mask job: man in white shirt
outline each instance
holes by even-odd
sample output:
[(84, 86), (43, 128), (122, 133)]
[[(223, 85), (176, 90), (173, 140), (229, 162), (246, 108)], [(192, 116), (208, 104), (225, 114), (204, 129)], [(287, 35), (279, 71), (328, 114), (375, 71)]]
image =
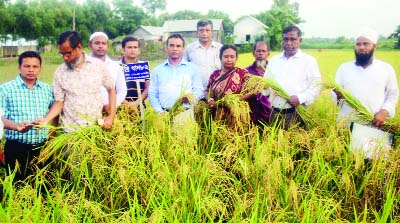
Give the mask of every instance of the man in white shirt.
[[(125, 77), (122, 69), (118, 62), (111, 59), (107, 56), (108, 46), (109, 48), (108, 41), (108, 36), (103, 32), (95, 32), (90, 36), (89, 43), (89, 47), (92, 51), (91, 56), (100, 60), (106, 63), (108, 69), (113, 78), (115, 83), (116, 97), (116, 106), (118, 107), (125, 99), (127, 92), (127, 87), (125, 81)], [(108, 112), (109, 108), (108, 104), (108, 94), (106, 88), (102, 87), (101, 91), (103, 99), (104, 110)]]
[[(347, 92), (359, 100), (364, 107), (375, 117), (370, 124), (379, 127), (383, 125), (388, 117), (394, 116), (399, 92), (395, 71), (391, 65), (375, 58), (374, 55), (378, 38), (378, 34), (373, 30), (368, 28), (362, 31), (355, 41), (355, 61), (347, 62), (341, 65), (337, 71), (335, 81)], [(338, 104), (340, 110), (336, 121), (343, 121), (345, 125), (349, 125), (353, 121), (357, 120), (357, 112), (347, 104), (344, 100), (340, 100)], [(339, 92), (335, 92), (338, 99), (342, 99), (342, 96)]]
[(285, 129), (289, 129), (291, 126), (299, 124), (300, 126), (304, 126), (304, 123), (296, 112), (295, 108), (301, 104), (307, 106), (311, 105), (315, 99), (319, 96), (321, 77), (316, 59), (309, 55), (302, 52), (299, 48), (302, 42), (301, 31), (298, 27), (294, 26), (286, 27), (283, 33), (282, 44), (283, 52), (275, 56), (270, 60), (268, 65), (269, 71), (264, 73), (264, 77), (273, 79), (290, 95), (290, 99), (288, 100), (276, 95), (270, 95), (270, 102), (272, 107), (270, 117), (270, 123), (273, 124), (277, 122)]
[(184, 59), (195, 64), (199, 67), (199, 72), (202, 82), (203, 88), (206, 89), (210, 75), (216, 70), (221, 68), (221, 62), (219, 58), (219, 51), (223, 44), (213, 41), (213, 26), (212, 21), (208, 20), (198, 20), (197, 27), (198, 41), (193, 42), (188, 45), (184, 53)]

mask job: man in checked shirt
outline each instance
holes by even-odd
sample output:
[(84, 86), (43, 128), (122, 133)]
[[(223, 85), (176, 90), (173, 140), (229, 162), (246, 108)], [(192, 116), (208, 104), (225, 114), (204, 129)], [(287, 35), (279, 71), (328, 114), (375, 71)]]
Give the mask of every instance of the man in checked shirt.
[(49, 133), (47, 128), (35, 128), (32, 122), (46, 115), (54, 101), (52, 88), (48, 85), (38, 80), (38, 76), (40, 72), (42, 60), (39, 54), (33, 51), (27, 51), (19, 55), (18, 62), (19, 73), (15, 80), (0, 85), (0, 109), (4, 112), (1, 118), (4, 124), (6, 141), (4, 149), (5, 157), (5, 161), (8, 173), (14, 170), (18, 161), (19, 166), (14, 179), (15, 181), (22, 180), (34, 172), (30, 163), (34, 157), (39, 156), (41, 147), (46, 141)]

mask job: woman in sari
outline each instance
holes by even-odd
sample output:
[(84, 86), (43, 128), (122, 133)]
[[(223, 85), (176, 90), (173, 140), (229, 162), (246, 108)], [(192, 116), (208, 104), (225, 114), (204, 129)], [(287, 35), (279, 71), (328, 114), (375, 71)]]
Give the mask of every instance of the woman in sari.
[(228, 104), (228, 99), (225, 103), (217, 105), (217, 101), (228, 95), (235, 94), (243, 94), (243, 88), (250, 75), (245, 69), (236, 67), (236, 64), (238, 56), (237, 48), (232, 45), (223, 45), (220, 51), (220, 57), (222, 68), (213, 72), (211, 75), (207, 86), (206, 93), (209, 108), (212, 109), (216, 120), (226, 120), (227, 124), (232, 127), (237, 126), (239, 121), (242, 126), (249, 125), (249, 111), (248, 104), (244, 101), (249, 99), (252, 95), (248, 94), (238, 97), (239, 101), (233, 104)]

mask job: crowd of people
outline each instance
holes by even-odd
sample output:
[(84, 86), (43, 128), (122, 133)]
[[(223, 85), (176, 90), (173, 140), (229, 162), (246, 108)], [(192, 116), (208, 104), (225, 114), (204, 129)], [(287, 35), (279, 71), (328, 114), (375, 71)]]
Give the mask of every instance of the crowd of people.
[[(31, 173), (29, 162), (40, 154), (40, 149), (46, 142), (50, 135), (47, 125), (59, 125), (65, 133), (75, 131), (77, 127), (96, 124), (99, 119), (103, 120), (102, 126), (105, 130), (112, 128), (118, 105), (124, 105), (132, 109), (142, 104), (147, 97), (151, 106), (158, 114), (169, 113), (178, 100), (184, 109), (175, 121), (194, 121), (193, 108), (197, 102), (204, 102), (215, 118), (223, 121), (230, 114), (229, 107), (217, 103), (228, 95), (235, 94), (249, 105), (251, 121), (260, 127), (273, 124), (288, 130), (294, 126), (304, 127), (304, 123), (297, 111), (298, 106), (310, 106), (320, 94), (321, 76), (316, 59), (300, 50), (302, 39), (302, 32), (297, 26), (288, 27), (282, 31), (282, 52), (268, 60), (270, 49), (265, 41), (257, 41), (253, 48), (254, 62), (244, 69), (237, 66), (238, 50), (234, 45), (223, 45), (213, 40), (213, 23), (208, 20), (200, 20), (197, 24), (198, 40), (185, 47), (185, 39), (179, 34), (170, 35), (167, 39), (165, 48), (168, 58), (152, 70), (150, 78), (133, 81), (127, 81), (123, 70), (124, 64), (140, 63), (140, 41), (129, 35), (122, 40), (122, 58), (118, 61), (111, 60), (107, 53), (109, 47), (107, 34), (98, 31), (91, 35), (89, 41), (90, 55), (84, 52), (80, 37), (76, 31), (68, 31), (61, 33), (57, 41), (59, 52), (65, 62), (56, 69), (52, 86), (42, 82), (38, 78), (42, 64), (41, 55), (30, 50), (19, 55), (18, 62), (19, 73), (14, 80), (0, 85), (0, 99), (1, 131), (5, 129), (4, 135), (5, 141), (4, 151), (7, 170), (13, 171), (18, 161), (20, 168), (15, 178), (22, 179)], [(399, 93), (396, 75), (392, 66), (374, 57), (378, 35), (372, 30), (365, 30), (355, 40), (355, 61), (345, 63), (338, 68), (336, 75), (336, 81), (344, 90), (360, 100), (363, 106), (375, 116), (370, 124), (377, 128), (381, 127), (390, 116), (394, 116)], [(275, 81), (290, 97), (285, 98), (273, 91), (246, 93), (243, 89), (253, 76), (263, 77)], [(357, 111), (348, 105), (339, 91), (334, 91), (333, 98), (338, 101), (339, 111), (338, 120), (357, 121)]]

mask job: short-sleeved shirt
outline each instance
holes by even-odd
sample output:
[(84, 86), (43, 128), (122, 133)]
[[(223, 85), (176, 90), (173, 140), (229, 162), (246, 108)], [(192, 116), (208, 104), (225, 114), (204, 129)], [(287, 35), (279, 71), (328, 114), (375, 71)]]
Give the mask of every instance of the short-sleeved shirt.
[[(38, 119), (45, 117), (54, 101), (52, 88), (48, 85), (38, 80), (37, 81), (31, 90), (22, 79), (20, 75), (18, 75), (15, 80), (0, 85), (0, 106), (2, 111), (4, 112), (3, 117), (13, 122), (18, 123), (26, 122), (29, 123)], [(5, 130), (5, 138), (8, 140), (13, 140), (27, 144), (39, 144), (45, 141), (48, 136), (48, 128), (43, 128), (39, 129), (33, 128), (26, 132), (20, 132), (12, 130)]]
[(57, 68), (53, 84), (55, 100), (63, 102), (64, 106), (61, 115), (61, 122), (64, 127), (64, 131), (69, 132), (74, 131), (74, 127), (91, 125), (95, 123), (98, 119), (102, 117), (102, 110), (103, 104), (101, 92), (100, 90), (102, 86), (107, 89), (114, 88), (114, 81), (105, 64), (101, 61), (86, 54), (82, 54), (84, 57), (84, 62), (80, 67), (71, 69), (64, 63)]
[(204, 89), (206, 88), (209, 80), (210, 75), (216, 70), (221, 69), (221, 62), (219, 58), (219, 55), (222, 44), (214, 41), (212, 41), (211, 45), (207, 48), (203, 47), (198, 40), (187, 46), (184, 53), (184, 59), (189, 62), (196, 64), (199, 68), (199, 72), (202, 83)]
[[(134, 101), (138, 99), (138, 95), (137, 88), (138, 90), (137, 81), (138, 81), (140, 86), (140, 90), (142, 94), (145, 89), (146, 83), (146, 81), (149, 81), (149, 79), (139, 79), (134, 81), (130, 80), (126, 80), (126, 78), (125, 78), (127, 89), (127, 93), (125, 99), (128, 101)], [(126, 64), (125, 59), (123, 56), (119, 64), (121, 68), (122, 71), (123, 69), (122, 65)], [(138, 63), (145, 62), (143, 61), (138, 61)]]

